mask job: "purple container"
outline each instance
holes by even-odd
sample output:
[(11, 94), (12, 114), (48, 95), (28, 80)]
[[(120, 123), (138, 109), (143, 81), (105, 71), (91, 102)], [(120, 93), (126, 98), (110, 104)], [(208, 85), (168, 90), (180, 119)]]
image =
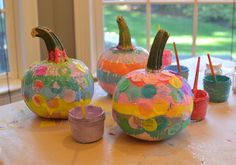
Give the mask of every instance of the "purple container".
[(78, 142), (83, 143), (90, 143), (98, 140), (102, 138), (104, 130), (104, 127), (105, 113), (102, 109), (102, 108), (94, 106), (88, 105), (90, 106), (85, 106), (84, 108), (86, 112), (86, 118), (83, 118), (81, 107), (76, 107), (69, 112), (69, 120), (71, 127), (72, 135), (74, 139)]

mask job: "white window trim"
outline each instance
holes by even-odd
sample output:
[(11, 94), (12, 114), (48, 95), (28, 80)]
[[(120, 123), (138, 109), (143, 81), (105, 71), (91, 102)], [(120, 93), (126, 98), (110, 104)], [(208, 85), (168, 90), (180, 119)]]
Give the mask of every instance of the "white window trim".
[(18, 74), (17, 69), (16, 50), (15, 41), (14, 24), (14, 20), (13, 5), (12, 0), (5, 0), (4, 5), (5, 3), (5, 12), (6, 28), (7, 46), (7, 54), (10, 68), (9, 77), (14, 78), (16, 78)]
[(22, 78), (23, 75), (25, 71), (31, 64), (40, 61), (40, 50), (39, 39), (33, 38), (32, 39), (31, 32), (32, 28), (38, 26), (38, 9), (37, 0), (14, 0), (13, 6), (14, 10), (15, 33), (16, 41), (16, 50), (18, 66), (18, 74), (17, 78)]
[[(38, 19), (37, 0), (5, 0), (6, 23), (6, 27), (8, 51), (9, 64), (10, 68), (10, 72), (8, 73), (8, 77), (12, 79), (12, 78), (21, 79), (26, 69), (33, 63), (40, 60), (40, 56), (39, 39), (33, 39), (30, 34), (33, 27), (38, 26)], [(0, 76), (1, 80), (6, 78), (6, 74), (2, 74)]]
[(76, 58), (80, 59), (82, 61), (88, 66), (92, 73), (95, 73), (96, 69), (96, 63), (97, 59), (99, 56), (103, 51), (104, 45), (103, 40), (104, 36), (103, 31), (103, 4), (102, 0), (88, 0), (84, 1), (80, 0), (74, 0), (74, 10), (75, 36), (76, 54)]

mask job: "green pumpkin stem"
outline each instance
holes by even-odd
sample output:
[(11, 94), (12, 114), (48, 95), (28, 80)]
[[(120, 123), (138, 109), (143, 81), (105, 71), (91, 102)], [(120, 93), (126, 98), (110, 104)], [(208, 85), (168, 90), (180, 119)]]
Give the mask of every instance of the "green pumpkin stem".
[(126, 22), (122, 16), (118, 16), (116, 20), (119, 28), (119, 44), (117, 46), (118, 49), (125, 50), (134, 50), (134, 48), (131, 42), (131, 37), (128, 26), (127, 26)]
[(162, 57), (165, 46), (167, 41), (169, 37), (169, 33), (162, 29), (160, 29), (156, 35), (152, 45), (151, 48), (147, 64), (147, 69), (152, 71), (155, 70), (160, 70), (162, 65)]
[(45, 27), (35, 27), (37, 28), (33, 28), (31, 34), (34, 37), (39, 37), (43, 39), (46, 45), (48, 53), (48, 61), (51, 61), (56, 63), (68, 61), (67, 60), (68, 57), (67, 57), (66, 53), (62, 44), (58, 38), (55, 34), (54, 32), (53, 32), (49, 29)]

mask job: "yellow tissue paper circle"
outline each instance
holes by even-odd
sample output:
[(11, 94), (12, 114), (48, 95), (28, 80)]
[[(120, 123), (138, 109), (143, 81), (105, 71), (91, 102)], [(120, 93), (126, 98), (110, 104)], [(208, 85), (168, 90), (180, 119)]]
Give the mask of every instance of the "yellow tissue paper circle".
[(171, 77), (171, 79), (169, 81), (170, 84), (174, 87), (178, 89), (182, 87), (182, 81), (176, 76), (175, 76)]
[(158, 125), (155, 119), (146, 119), (148, 120), (144, 120), (142, 123), (142, 125), (145, 130), (150, 132), (155, 131)]

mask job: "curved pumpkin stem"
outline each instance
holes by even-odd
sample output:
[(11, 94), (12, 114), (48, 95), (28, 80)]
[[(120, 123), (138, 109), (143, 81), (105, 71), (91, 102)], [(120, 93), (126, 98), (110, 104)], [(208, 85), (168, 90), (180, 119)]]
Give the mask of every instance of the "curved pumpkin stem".
[(66, 53), (62, 44), (58, 38), (55, 34), (54, 32), (53, 32), (49, 29), (45, 27), (35, 27), (37, 28), (33, 28), (31, 34), (34, 37), (39, 37), (43, 39), (46, 45), (48, 52), (48, 61), (51, 61), (56, 63), (68, 61), (67, 60), (68, 57), (67, 57)]
[(126, 22), (122, 16), (118, 16), (116, 20), (119, 28), (119, 44), (117, 46), (118, 49), (125, 50), (134, 50), (134, 48), (131, 42), (131, 37), (128, 26), (127, 26)]
[(162, 29), (160, 29), (156, 35), (152, 45), (151, 48), (149, 56), (147, 65), (147, 69), (152, 71), (155, 70), (160, 70), (162, 65), (162, 57), (165, 46), (167, 41), (169, 37), (169, 33)]

